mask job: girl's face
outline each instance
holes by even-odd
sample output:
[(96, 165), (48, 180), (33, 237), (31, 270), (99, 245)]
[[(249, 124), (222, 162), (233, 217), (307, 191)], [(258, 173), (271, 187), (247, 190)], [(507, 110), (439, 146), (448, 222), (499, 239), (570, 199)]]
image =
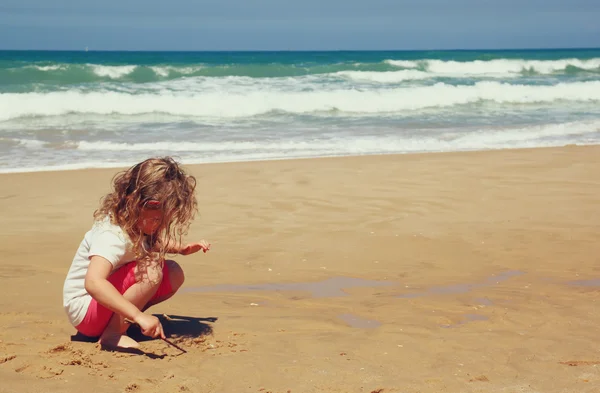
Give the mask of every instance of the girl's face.
[(151, 235), (155, 234), (160, 227), (162, 222), (163, 216), (163, 212), (159, 209), (150, 209), (142, 208), (140, 216), (138, 222), (138, 229), (146, 235)]

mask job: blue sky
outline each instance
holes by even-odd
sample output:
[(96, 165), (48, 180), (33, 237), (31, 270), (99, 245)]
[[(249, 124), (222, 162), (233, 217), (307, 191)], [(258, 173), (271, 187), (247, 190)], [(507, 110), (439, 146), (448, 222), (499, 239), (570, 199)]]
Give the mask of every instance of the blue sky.
[(124, 0), (80, 1), (68, 0), (0, 0), (0, 49), (82, 49), (86, 47), (99, 50), (293, 50), (382, 49), (467, 49), (575, 47), (600, 47), (600, 0), (409, 0), (195, 0)]

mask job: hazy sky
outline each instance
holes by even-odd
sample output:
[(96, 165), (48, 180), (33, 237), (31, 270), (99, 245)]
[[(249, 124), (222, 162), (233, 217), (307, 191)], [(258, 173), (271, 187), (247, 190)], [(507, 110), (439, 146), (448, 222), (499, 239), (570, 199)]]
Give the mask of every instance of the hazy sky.
[(278, 0), (97, 0), (0, 0), (0, 49), (64, 49), (139, 50), (235, 50), (420, 49), (526, 48), (569, 47), (600, 47), (600, 0)]

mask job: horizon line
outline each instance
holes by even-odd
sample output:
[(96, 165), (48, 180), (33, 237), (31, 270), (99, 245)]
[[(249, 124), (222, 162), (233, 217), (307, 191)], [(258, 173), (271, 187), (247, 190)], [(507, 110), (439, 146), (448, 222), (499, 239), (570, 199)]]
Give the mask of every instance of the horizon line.
[(6, 49), (0, 48), (0, 52), (81, 52), (85, 53), (94, 52), (144, 52), (148, 53), (157, 52), (191, 52), (195, 53), (210, 52), (308, 52), (415, 52), (438, 51), (458, 52), (461, 51), (533, 51), (556, 50), (576, 51), (577, 50), (600, 50), (600, 47), (587, 47), (540, 47), (504, 48), (454, 48), (442, 49), (438, 48), (416, 49), (182, 49), (178, 50), (162, 49), (149, 50), (147, 49), (89, 49), (89, 47), (81, 49)]

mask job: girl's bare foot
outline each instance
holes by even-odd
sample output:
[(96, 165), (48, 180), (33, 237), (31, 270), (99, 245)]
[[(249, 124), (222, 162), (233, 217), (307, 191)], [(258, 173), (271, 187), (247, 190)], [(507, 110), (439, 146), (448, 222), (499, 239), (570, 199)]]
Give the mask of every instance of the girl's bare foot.
[(139, 348), (139, 343), (134, 340), (130, 337), (126, 335), (116, 334), (110, 335), (106, 334), (102, 335), (99, 341), (101, 347), (109, 349), (126, 348)]

